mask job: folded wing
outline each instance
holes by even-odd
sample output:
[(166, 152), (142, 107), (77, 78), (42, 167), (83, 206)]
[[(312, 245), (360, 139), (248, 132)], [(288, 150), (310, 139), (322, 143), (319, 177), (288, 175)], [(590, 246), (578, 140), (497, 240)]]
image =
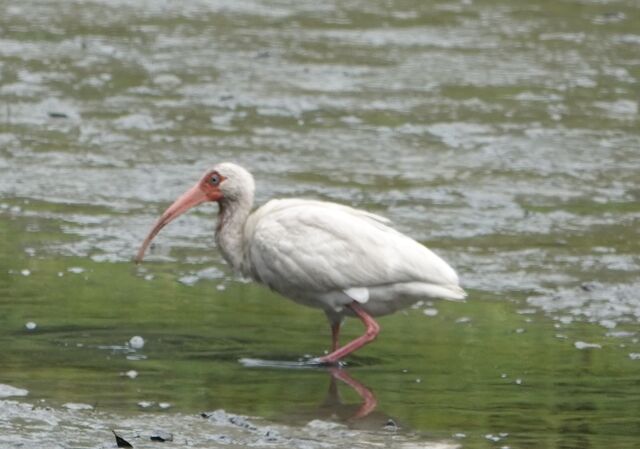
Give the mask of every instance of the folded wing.
[(245, 228), (245, 260), (242, 271), (280, 293), (303, 291), (320, 293), (338, 291), (352, 292), (357, 296), (364, 293), (358, 289), (404, 283), (423, 283), (432, 285), (443, 292), (442, 296), (460, 300), (466, 295), (460, 287), (457, 274), (444, 260), (419, 243), (387, 226), (387, 220), (379, 216), (345, 206), (317, 201), (295, 200), (278, 200), (270, 202), (252, 214)]

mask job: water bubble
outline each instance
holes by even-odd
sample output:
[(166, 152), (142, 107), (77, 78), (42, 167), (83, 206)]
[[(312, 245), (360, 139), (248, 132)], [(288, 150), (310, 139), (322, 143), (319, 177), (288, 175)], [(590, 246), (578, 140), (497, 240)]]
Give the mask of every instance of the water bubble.
[(133, 336), (129, 341), (129, 346), (133, 349), (139, 349), (143, 348), (145, 343), (144, 339), (140, 336)]
[(629, 358), (632, 360), (640, 360), (640, 353), (629, 353)]
[(25, 275), (25, 277), (30, 275), (31, 273), (32, 272), (28, 269), (24, 269), (20, 272), (24, 277)]
[(583, 342), (584, 341), (577, 341), (573, 344), (576, 348), (581, 350), (586, 349), (600, 349), (601, 345), (599, 344)]
[(142, 408), (148, 408), (154, 405), (156, 403), (149, 401), (141, 401), (137, 403), (138, 406)]
[(167, 402), (161, 402), (157, 405), (162, 409), (167, 409), (171, 407), (171, 404)]
[(30, 321), (26, 323), (25, 326), (26, 329), (31, 331), (36, 329), (37, 325), (35, 322), (31, 321)]
[(85, 270), (84, 268), (80, 267), (71, 267), (66, 270), (69, 272), (75, 274), (80, 274), (84, 272)]
[(438, 315), (438, 310), (434, 308), (427, 308), (423, 310), (423, 314), (427, 316), (433, 317)]
[(138, 376), (138, 372), (135, 370), (130, 370), (123, 374), (126, 376), (130, 378), (130, 379), (134, 379)]

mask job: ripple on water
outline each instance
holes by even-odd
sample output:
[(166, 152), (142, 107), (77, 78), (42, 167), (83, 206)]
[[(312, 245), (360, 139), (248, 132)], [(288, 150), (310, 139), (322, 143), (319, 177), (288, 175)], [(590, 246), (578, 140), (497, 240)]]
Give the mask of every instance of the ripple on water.
[(28, 390), (23, 389), (14, 387), (10, 385), (0, 384), (0, 398), (12, 397), (19, 396), (25, 396), (29, 394)]
[(640, 287), (639, 282), (610, 284), (606, 283), (593, 283), (588, 286), (583, 285), (572, 288), (561, 288), (547, 291), (545, 294), (529, 297), (527, 302), (542, 309), (546, 312), (556, 317), (560, 314), (568, 314), (573, 317), (602, 325), (603, 327), (611, 329), (622, 323), (635, 323), (640, 321), (640, 304), (637, 299), (637, 292)]

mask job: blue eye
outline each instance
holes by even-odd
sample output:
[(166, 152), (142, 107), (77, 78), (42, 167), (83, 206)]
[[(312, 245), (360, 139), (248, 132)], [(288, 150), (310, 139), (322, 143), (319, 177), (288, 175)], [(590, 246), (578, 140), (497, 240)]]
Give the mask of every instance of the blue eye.
[(210, 176), (209, 181), (210, 184), (215, 186), (219, 184), (220, 182), (220, 176), (218, 173), (214, 173)]

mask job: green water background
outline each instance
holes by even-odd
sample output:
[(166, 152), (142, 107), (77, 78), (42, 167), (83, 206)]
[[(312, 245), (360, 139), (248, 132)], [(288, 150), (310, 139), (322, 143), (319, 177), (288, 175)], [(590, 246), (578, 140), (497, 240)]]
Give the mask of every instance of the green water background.
[[(406, 2), (159, 2), (0, 2), (0, 382), (27, 389), (32, 400), (55, 406), (76, 401), (115, 413), (136, 414), (145, 400), (156, 413), (192, 413), (219, 408), (297, 425), (318, 417), (331, 418), (322, 407), (330, 377), (322, 370), (247, 369), (237, 362), (242, 357), (292, 360), (328, 350), (330, 335), (324, 316), (233, 277), (217, 253), (212, 238), (215, 207), (204, 207), (163, 230), (147, 263), (138, 268), (129, 261), (156, 216), (207, 167), (220, 160), (236, 160), (257, 176), (259, 204), (273, 197), (299, 196), (332, 200), (371, 210), (391, 218), (399, 229), (431, 247), (455, 266), (471, 296), (466, 303), (430, 302), (381, 320), (381, 338), (349, 359), (348, 373), (375, 393), (379, 405), (367, 424), (349, 423), (379, 431), (391, 416), (405, 432), (419, 432), (427, 439), (453, 438), (465, 447), (637, 447), (640, 440), (639, 247), (639, 147), (640, 9), (636, 1), (520, 1)], [(345, 408), (331, 410), (334, 419), (347, 419), (361, 399), (342, 384)], [(125, 345), (134, 334), (144, 336), (145, 347), (135, 352)], [(358, 322), (346, 322), (345, 340), (362, 332)]]

